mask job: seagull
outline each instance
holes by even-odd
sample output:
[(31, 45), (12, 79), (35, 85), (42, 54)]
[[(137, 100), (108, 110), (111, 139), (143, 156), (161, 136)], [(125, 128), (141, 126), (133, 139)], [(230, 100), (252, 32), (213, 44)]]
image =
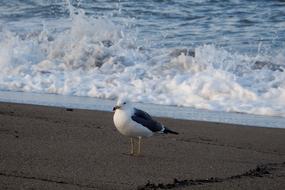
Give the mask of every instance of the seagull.
[[(139, 155), (141, 150), (140, 146), (141, 144), (141, 139), (144, 137), (149, 137), (156, 133), (163, 133), (167, 134), (168, 133), (177, 135), (178, 133), (167, 128), (162, 124), (155, 120), (146, 112), (142, 110), (136, 108), (132, 106), (132, 105), (129, 101), (119, 100), (118, 101), (116, 105), (113, 109), (114, 113), (113, 119), (115, 126), (119, 132), (123, 135), (130, 137), (131, 143), (131, 150), (130, 154), (133, 155)], [(137, 145), (137, 149), (135, 153), (135, 149), (134, 144), (136, 138), (138, 140)]]

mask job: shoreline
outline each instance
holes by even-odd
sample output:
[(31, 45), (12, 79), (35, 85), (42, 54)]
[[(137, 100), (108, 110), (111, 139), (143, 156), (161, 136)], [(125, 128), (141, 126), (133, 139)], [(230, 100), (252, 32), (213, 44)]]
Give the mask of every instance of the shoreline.
[(181, 133), (177, 136), (171, 135), (157, 135), (142, 141), (142, 155), (137, 157), (126, 155), (129, 150), (129, 139), (119, 134), (114, 127), (112, 117), (114, 113), (101, 111), (74, 109), (0, 102), (0, 109), (0, 189), (116, 189), (153, 189), (157, 188), (208, 189), (285, 189), (285, 129), (240, 126), (239, 125), (200, 121), (181, 120), (166, 118), (156, 118), (164, 124)]
[[(144, 110), (148, 110), (151, 115), (158, 117), (165, 117), (175, 119), (190, 120), (210, 122), (216, 122), (220, 123), (262, 127), (279, 128), (285, 128), (285, 117), (275, 116), (252, 115), (252, 114), (230, 112), (214, 111), (206, 110), (202, 109), (198, 109), (187, 107), (182, 107), (162, 105), (148, 104), (138, 103), (134, 103), (136, 107), (140, 108)], [(47, 106), (53, 106), (61, 108), (65, 108), (82, 109), (92, 110), (105, 111), (111, 112), (115, 102), (114, 100), (101, 99), (88, 97), (72, 96), (68, 96), (52, 94), (44, 94), (21, 92), (4, 91), (0, 91), (0, 102), (7, 103), (14, 103), (27, 104)]]

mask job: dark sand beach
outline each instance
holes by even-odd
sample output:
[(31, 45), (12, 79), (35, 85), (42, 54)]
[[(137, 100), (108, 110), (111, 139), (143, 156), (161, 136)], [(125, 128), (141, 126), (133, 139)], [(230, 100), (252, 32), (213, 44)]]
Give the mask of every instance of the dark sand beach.
[(94, 189), (172, 189), (255, 189), (285, 189), (285, 129), (260, 128), (225, 124), (157, 118), (171, 129), (178, 131), (180, 135), (159, 135), (142, 141), (142, 155), (137, 157), (126, 155), (130, 150), (129, 139), (119, 134), (114, 127), (112, 118), (113, 113), (107, 112), (59, 108), (29, 105), (5, 103), (0, 103), (0, 189), (16, 190), (20, 189), (39, 190), (49, 189), (53, 190)]

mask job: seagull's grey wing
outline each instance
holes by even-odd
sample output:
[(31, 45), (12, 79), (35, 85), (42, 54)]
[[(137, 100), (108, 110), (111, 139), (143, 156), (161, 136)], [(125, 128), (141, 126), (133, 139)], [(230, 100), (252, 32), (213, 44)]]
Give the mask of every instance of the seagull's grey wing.
[(142, 118), (146, 119), (153, 120), (151, 116), (146, 112), (142, 110), (135, 108), (134, 109), (134, 115), (135, 115)]
[(142, 125), (147, 128), (153, 132), (156, 132), (163, 131), (164, 128), (163, 125), (153, 119), (152, 118), (149, 114), (141, 110), (134, 108), (134, 113), (132, 117), (131, 118), (136, 122)]

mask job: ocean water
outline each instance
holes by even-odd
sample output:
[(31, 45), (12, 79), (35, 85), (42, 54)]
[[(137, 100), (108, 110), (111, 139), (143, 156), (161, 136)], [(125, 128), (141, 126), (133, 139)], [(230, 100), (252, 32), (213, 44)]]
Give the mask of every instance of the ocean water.
[[(243, 125), (257, 127), (281, 128), (285, 128), (285, 117), (281, 117), (260, 115), (237, 113), (231, 112), (215, 111), (211, 111), (203, 109), (199, 109), (188, 107), (182, 107), (162, 105), (152, 104), (138, 103), (134, 103), (134, 106), (140, 109), (145, 110), (153, 116), (160, 117), (167, 117), (176, 119), (180, 119), (196, 121), (202, 121), (222, 123)], [(116, 103), (116, 100), (102, 99), (89, 97), (77, 96), (66, 96), (54, 94), (44, 94), (24, 92), (0, 91), (0, 102), (8, 102), (25, 104), (29, 104), (49, 106), (72, 109), (80, 109), (97, 110), (111, 112), (113, 107)]]
[(96, 1), (86, 0), (77, 1), (57, 0), (30, 0), (26, 1), (14, 0), (8, 1), (0, 0), (0, 91), (21, 92), (99, 98), (109, 100), (114, 100), (121, 96), (127, 96), (133, 102), (156, 104), (202, 109), (214, 111), (246, 113), (267, 116), (285, 117), (285, 2), (281, 0), (231, 0), (227, 1), (201, 0), (188, 1), (180, 0), (111, 1), (105, 0)]

